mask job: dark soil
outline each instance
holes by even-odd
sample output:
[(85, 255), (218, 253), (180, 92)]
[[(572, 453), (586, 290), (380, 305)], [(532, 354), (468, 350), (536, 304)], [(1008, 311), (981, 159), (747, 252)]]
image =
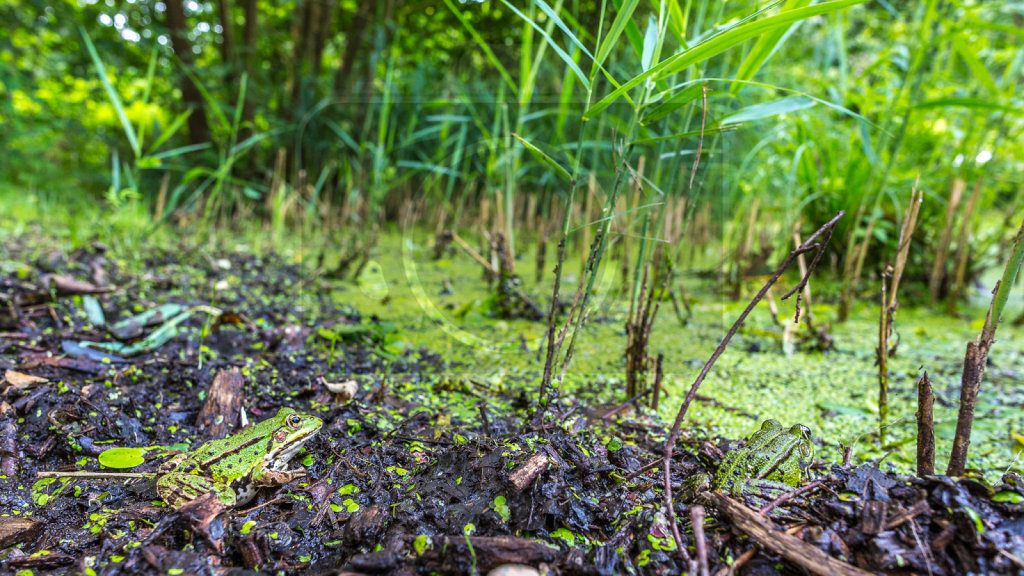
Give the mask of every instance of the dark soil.
[[(47, 381), (3, 384), (0, 406), (0, 541), (4, 570), (79, 573), (212, 574), (244, 571), (472, 574), (514, 561), (556, 574), (677, 574), (694, 568), (675, 548), (664, 510), (660, 468), (641, 469), (659, 459), (667, 426), (626, 410), (606, 420), (585, 391), (562, 401), (542, 429), (524, 429), (533, 390), (488, 390), (470, 380), (440, 375), (456, 369), (428, 350), (397, 350), (387, 346), (387, 334), (400, 329), (333, 301), (317, 279), (274, 257), (168, 251), (128, 264), (98, 245), (67, 254), (30, 255), (28, 239), (8, 243), (5, 259), (25, 266), (0, 276), (0, 372), (11, 370)], [(868, 466), (853, 468), (819, 463), (815, 476), (824, 480), (817, 489), (779, 505), (767, 517), (814, 547), (863, 569), (894, 574), (1020, 573), (1024, 549), (1023, 486), (1013, 478), (997, 488), (972, 479), (894, 477)], [(244, 508), (225, 510), (204, 500), (177, 511), (162, 505), (150, 480), (60, 480), (34, 488), (37, 471), (100, 470), (95, 456), (109, 448), (202, 443), (209, 439), (195, 424), (216, 374), (238, 367), (245, 381), (240, 402), (251, 422), (267, 418), (284, 405), (320, 416), (325, 426), (292, 465), (306, 465), (308, 476), (280, 489), (265, 489)], [(176, 336), (154, 350), (121, 359), (78, 349), (75, 342), (113, 339), (87, 319), (81, 293), (95, 292), (109, 323), (166, 303), (215, 306), (226, 312), (214, 323), (205, 314), (190, 317)], [(736, 563), (742, 574), (802, 574), (805, 570), (763, 548), (710, 507), (704, 529), (710, 574)], [(731, 443), (694, 434), (683, 441), (671, 472), (674, 484), (715, 464)], [(689, 503), (678, 501), (675, 509), (690, 558), (696, 556)], [(361, 384), (356, 398), (345, 403), (326, 384), (350, 379)], [(164, 458), (153, 458), (132, 472), (154, 472)], [(333, 357), (323, 329), (339, 335)]]

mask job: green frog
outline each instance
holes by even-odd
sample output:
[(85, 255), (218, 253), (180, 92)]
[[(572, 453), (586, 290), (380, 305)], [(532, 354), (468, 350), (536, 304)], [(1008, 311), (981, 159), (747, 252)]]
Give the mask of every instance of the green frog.
[(799, 485), (813, 453), (809, 428), (798, 423), (787, 429), (776, 420), (770, 419), (763, 422), (760, 429), (751, 436), (743, 447), (729, 452), (722, 461), (710, 485), (713, 490), (728, 490), (735, 496), (739, 496), (751, 485), (761, 488), (781, 488), (788, 489)]
[(253, 498), (260, 487), (280, 486), (305, 475), (305, 468), (288, 469), (289, 462), (319, 430), (324, 422), (312, 415), (298, 413), (290, 408), (281, 408), (277, 415), (223, 439), (209, 441), (193, 451), (178, 455), (163, 465), (156, 484), (157, 492), (164, 501), (177, 508), (203, 494), (214, 492), (225, 506), (231, 507), (245, 504)]

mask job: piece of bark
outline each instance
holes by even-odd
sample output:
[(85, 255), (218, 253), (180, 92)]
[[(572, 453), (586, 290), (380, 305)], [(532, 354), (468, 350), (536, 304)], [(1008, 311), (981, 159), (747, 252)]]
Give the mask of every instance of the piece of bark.
[[(477, 562), (477, 569), (483, 572), (504, 564), (523, 564), (535, 566), (542, 562), (549, 563), (554, 561), (559, 552), (541, 543), (524, 538), (512, 537), (469, 537), (469, 547), (464, 536), (444, 536), (439, 548), (443, 567), (456, 565), (471, 557), (470, 545), (474, 551)], [(452, 564), (445, 564), (446, 560)]]
[(219, 553), (223, 551), (223, 539), (225, 532), (225, 526), (222, 516), (225, 511), (225, 507), (215, 492), (209, 492), (185, 503), (178, 510), (190, 520), (193, 530), (202, 535), (207, 542)]
[(822, 576), (870, 576), (872, 573), (835, 558), (794, 536), (779, 530), (773, 521), (761, 516), (744, 505), (719, 492), (706, 492), (702, 495), (714, 503), (717, 510), (731, 521), (735, 528), (746, 534), (762, 546), (810, 572)]
[(540, 454), (535, 454), (511, 474), (509, 480), (515, 486), (516, 490), (521, 492), (530, 485), (533, 481), (546, 467), (548, 463), (548, 459), (546, 455)]
[(213, 438), (223, 438), (238, 420), (243, 396), (244, 379), (236, 367), (230, 371), (219, 371), (215, 377), (203, 406), (197, 418), (196, 425), (200, 431), (204, 431)]
[(41, 532), (42, 524), (38, 522), (26, 518), (6, 517), (0, 517), (0, 549), (5, 549), (16, 544), (26, 543), (35, 538)]
[(17, 428), (13, 419), (8, 419), (0, 424), (0, 472), (8, 477), (13, 476), (17, 473), (17, 465), (21, 456), (21, 452), (17, 440)]

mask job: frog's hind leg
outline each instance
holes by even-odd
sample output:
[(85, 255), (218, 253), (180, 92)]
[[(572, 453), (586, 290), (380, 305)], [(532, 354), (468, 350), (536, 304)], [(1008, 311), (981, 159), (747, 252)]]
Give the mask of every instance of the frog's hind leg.
[(157, 492), (164, 501), (173, 507), (178, 508), (200, 496), (210, 492), (217, 494), (218, 498), (225, 507), (233, 507), (239, 502), (235, 491), (228, 485), (196, 474), (178, 473), (171, 472), (162, 476), (157, 481)]
[(298, 478), (306, 476), (306, 472), (305, 468), (300, 468), (289, 470), (276, 470), (272, 468), (266, 468), (261, 471), (254, 472), (252, 480), (255, 485), (263, 487), (273, 487), (282, 486)]

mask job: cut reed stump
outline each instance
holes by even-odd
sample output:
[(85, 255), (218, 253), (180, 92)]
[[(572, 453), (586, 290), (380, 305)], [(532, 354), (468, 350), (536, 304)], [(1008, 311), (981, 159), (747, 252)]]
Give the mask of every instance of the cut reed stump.
[(917, 423), (918, 428), (917, 449), (917, 476), (922, 477), (934, 475), (934, 461), (935, 451), (933, 410), (934, 396), (931, 384), (926, 371), (918, 381), (918, 400)]
[(995, 287), (992, 300), (981, 332), (977, 340), (968, 343), (962, 372), (960, 404), (956, 432), (948, 466), (945, 473), (950, 476), (962, 476), (965, 470), (967, 455), (977, 399), (986, 361), (990, 348), (995, 342), (995, 336), (1001, 316), (1024, 259), (1024, 221), (1016, 236), (1002, 277)]

